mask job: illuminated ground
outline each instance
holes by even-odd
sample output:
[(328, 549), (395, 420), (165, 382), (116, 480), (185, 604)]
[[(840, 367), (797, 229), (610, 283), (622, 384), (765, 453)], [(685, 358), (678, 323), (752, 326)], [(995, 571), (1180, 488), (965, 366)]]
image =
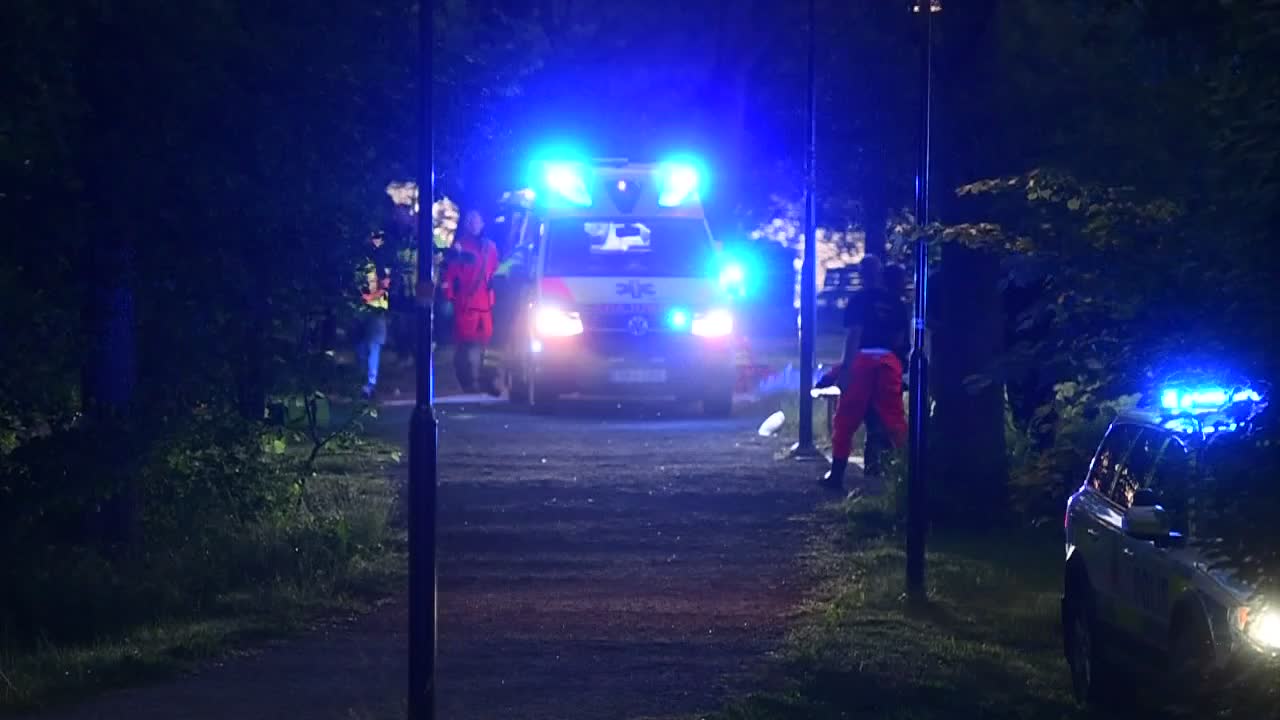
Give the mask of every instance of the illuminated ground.
[[(755, 689), (770, 676), (769, 658), (808, 584), (800, 572), (809, 512), (821, 499), (812, 482), (815, 469), (773, 460), (781, 442), (753, 435), (762, 413), (751, 409), (728, 421), (707, 421), (672, 408), (584, 407), (557, 417), (534, 419), (497, 405), (442, 405), (442, 442), (441, 718), (623, 718), (684, 716), (713, 708), (730, 694)], [(369, 617), (319, 630), (309, 637), (276, 645), (166, 686), (122, 692), (57, 717), (72, 720), (95, 718), (361, 718), (404, 717), (406, 601), (402, 596)], [(375, 431), (403, 438), (408, 408), (386, 408)]]

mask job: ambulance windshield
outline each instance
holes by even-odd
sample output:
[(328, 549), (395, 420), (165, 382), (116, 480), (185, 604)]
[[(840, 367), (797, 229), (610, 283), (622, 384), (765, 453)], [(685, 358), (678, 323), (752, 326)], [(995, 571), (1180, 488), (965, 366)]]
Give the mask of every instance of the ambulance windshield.
[(638, 277), (700, 277), (706, 274), (712, 254), (712, 244), (704, 222), (694, 218), (610, 219), (564, 218), (550, 221), (546, 243), (545, 274), (549, 276)]

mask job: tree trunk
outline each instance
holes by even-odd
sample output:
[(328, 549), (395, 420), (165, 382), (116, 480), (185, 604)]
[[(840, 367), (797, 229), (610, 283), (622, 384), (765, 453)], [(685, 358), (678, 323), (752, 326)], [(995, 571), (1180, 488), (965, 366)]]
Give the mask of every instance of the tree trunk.
[(127, 138), (130, 134), (124, 110), (116, 100), (117, 72), (129, 56), (119, 28), (103, 9), (103, 15), (84, 14), (77, 79), (86, 107), (85, 135), (79, 139), (85, 219), (89, 240), (84, 266), (85, 292), (81, 310), (88, 336), (82, 369), (82, 404), (95, 446), (85, 450), (101, 454), (96, 459), (111, 487), (99, 507), (86, 508), (91, 533), (101, 544), (130, 546), (138, 540), (140, 515), (136, 479), (136, 460), (131, 450), (133, 408), (137, 379), (137, 340), (135, 335), (134, 276), (134, 214), (129, 211)]
[(1007, 510), (1007, 463), (1005, 439), (1004, 383), (996, 368), (1003, 349), (1003, 306), (1000, 288), (1001, 270), (998, 259), (993, 255), (948, 242), (942, 249), (942, 272), (931, 303), (937, 310), (933, 357), (933, 394), (936, 402), (933, 447), (935, 479), (951, 520), (964, 522), (964, 518), (982, 518), (984, 525)]

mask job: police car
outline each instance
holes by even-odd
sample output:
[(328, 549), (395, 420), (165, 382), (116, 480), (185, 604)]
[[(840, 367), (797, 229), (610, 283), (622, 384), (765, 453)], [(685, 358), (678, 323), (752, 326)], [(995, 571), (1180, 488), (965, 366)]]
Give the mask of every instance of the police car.
[(1164, 389), (1159, 408), (1122, 414), (1113, 422), (1097, 450), (1083, 486), (1069, 499), (1065, 517), (1066, 560), (1062, 618), (1065, 651), (1077, 700), (1085, 704), (1098, 704), (1126, 685), (1137, 668), (1162, 669), (1177, 688), (1194, 688), (1213, 672), (1246, 667), (1270, 667), (1280, 652), (1280, 609), (1267, 609), (1254, 589), (1208, 561), (1197, 535), (1196, 498), (1204, 495), (1201, 480), (1211, 470), (1217, 443), (1250, 432), (1252, 418), (1265, 406), (1262, 398), (1249, 388)]
[(625, 160), (555, 161), (538, 163), (537, 184), (530, 189), (536, 221), (524, 247), (528, 288), (508, 346), (510, 398), (538, 409), (548, 409), (566, 395), (618, 397), (667, 397), (700, 402), (706, 415), (723, 416), (731, 413), (735, 379), (733, 338), (735, 333), (734, 298), (741, 290), (742, 268), (722, 257), (706, 222), (700, 191), (704, 176), (698, 164), (683, 159), (642, 165)]

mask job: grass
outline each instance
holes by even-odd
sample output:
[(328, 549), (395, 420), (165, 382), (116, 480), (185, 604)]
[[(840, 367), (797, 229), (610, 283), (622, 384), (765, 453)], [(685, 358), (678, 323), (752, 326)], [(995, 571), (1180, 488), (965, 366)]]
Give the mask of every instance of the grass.
[[(359, 441), (320, 457), (308, 485), (307, 514), (327, 529), (315, 547), (306, 547), (308, 533), (266, 529), (227, 556), (278, 568), (272, 580), (233, 587), (183, 613), (170, 612), (146, 622), (107, 632), (87, 643), (45, 643), (17, 648), (0, 642), (0, 716), (78, 700), (109, 689), (145, 683), (176, 676), (210, 660), (233, 654), (248, 644), (301, 631), (324, 618), (366, 611), (404, 584), (405, 546), (403, 532), (390, 523), (399, 494), (397, 484), (390, 481), (400, 460), (395, 448)], [(112, 594), (113, 587), (86, 590)]]
[(932, 536), (927, 563), (930, 592), (928, 603), (916, 607), (903, 599), (905, 557), (891, 530), (894, 522), (884, 506), (864, 501), (853, 505), (841, 534), (827, 540), (817, 558), (818, 571), (829, 580), (788, 642), (781, 688), (737, 701), (715, 716), (719, 720), (763, 720), (843, 718), (922, 720), (965, 718), (1083, 718), (1071, 699), (1058, 628), (1060, 549), (1053, 535)]

